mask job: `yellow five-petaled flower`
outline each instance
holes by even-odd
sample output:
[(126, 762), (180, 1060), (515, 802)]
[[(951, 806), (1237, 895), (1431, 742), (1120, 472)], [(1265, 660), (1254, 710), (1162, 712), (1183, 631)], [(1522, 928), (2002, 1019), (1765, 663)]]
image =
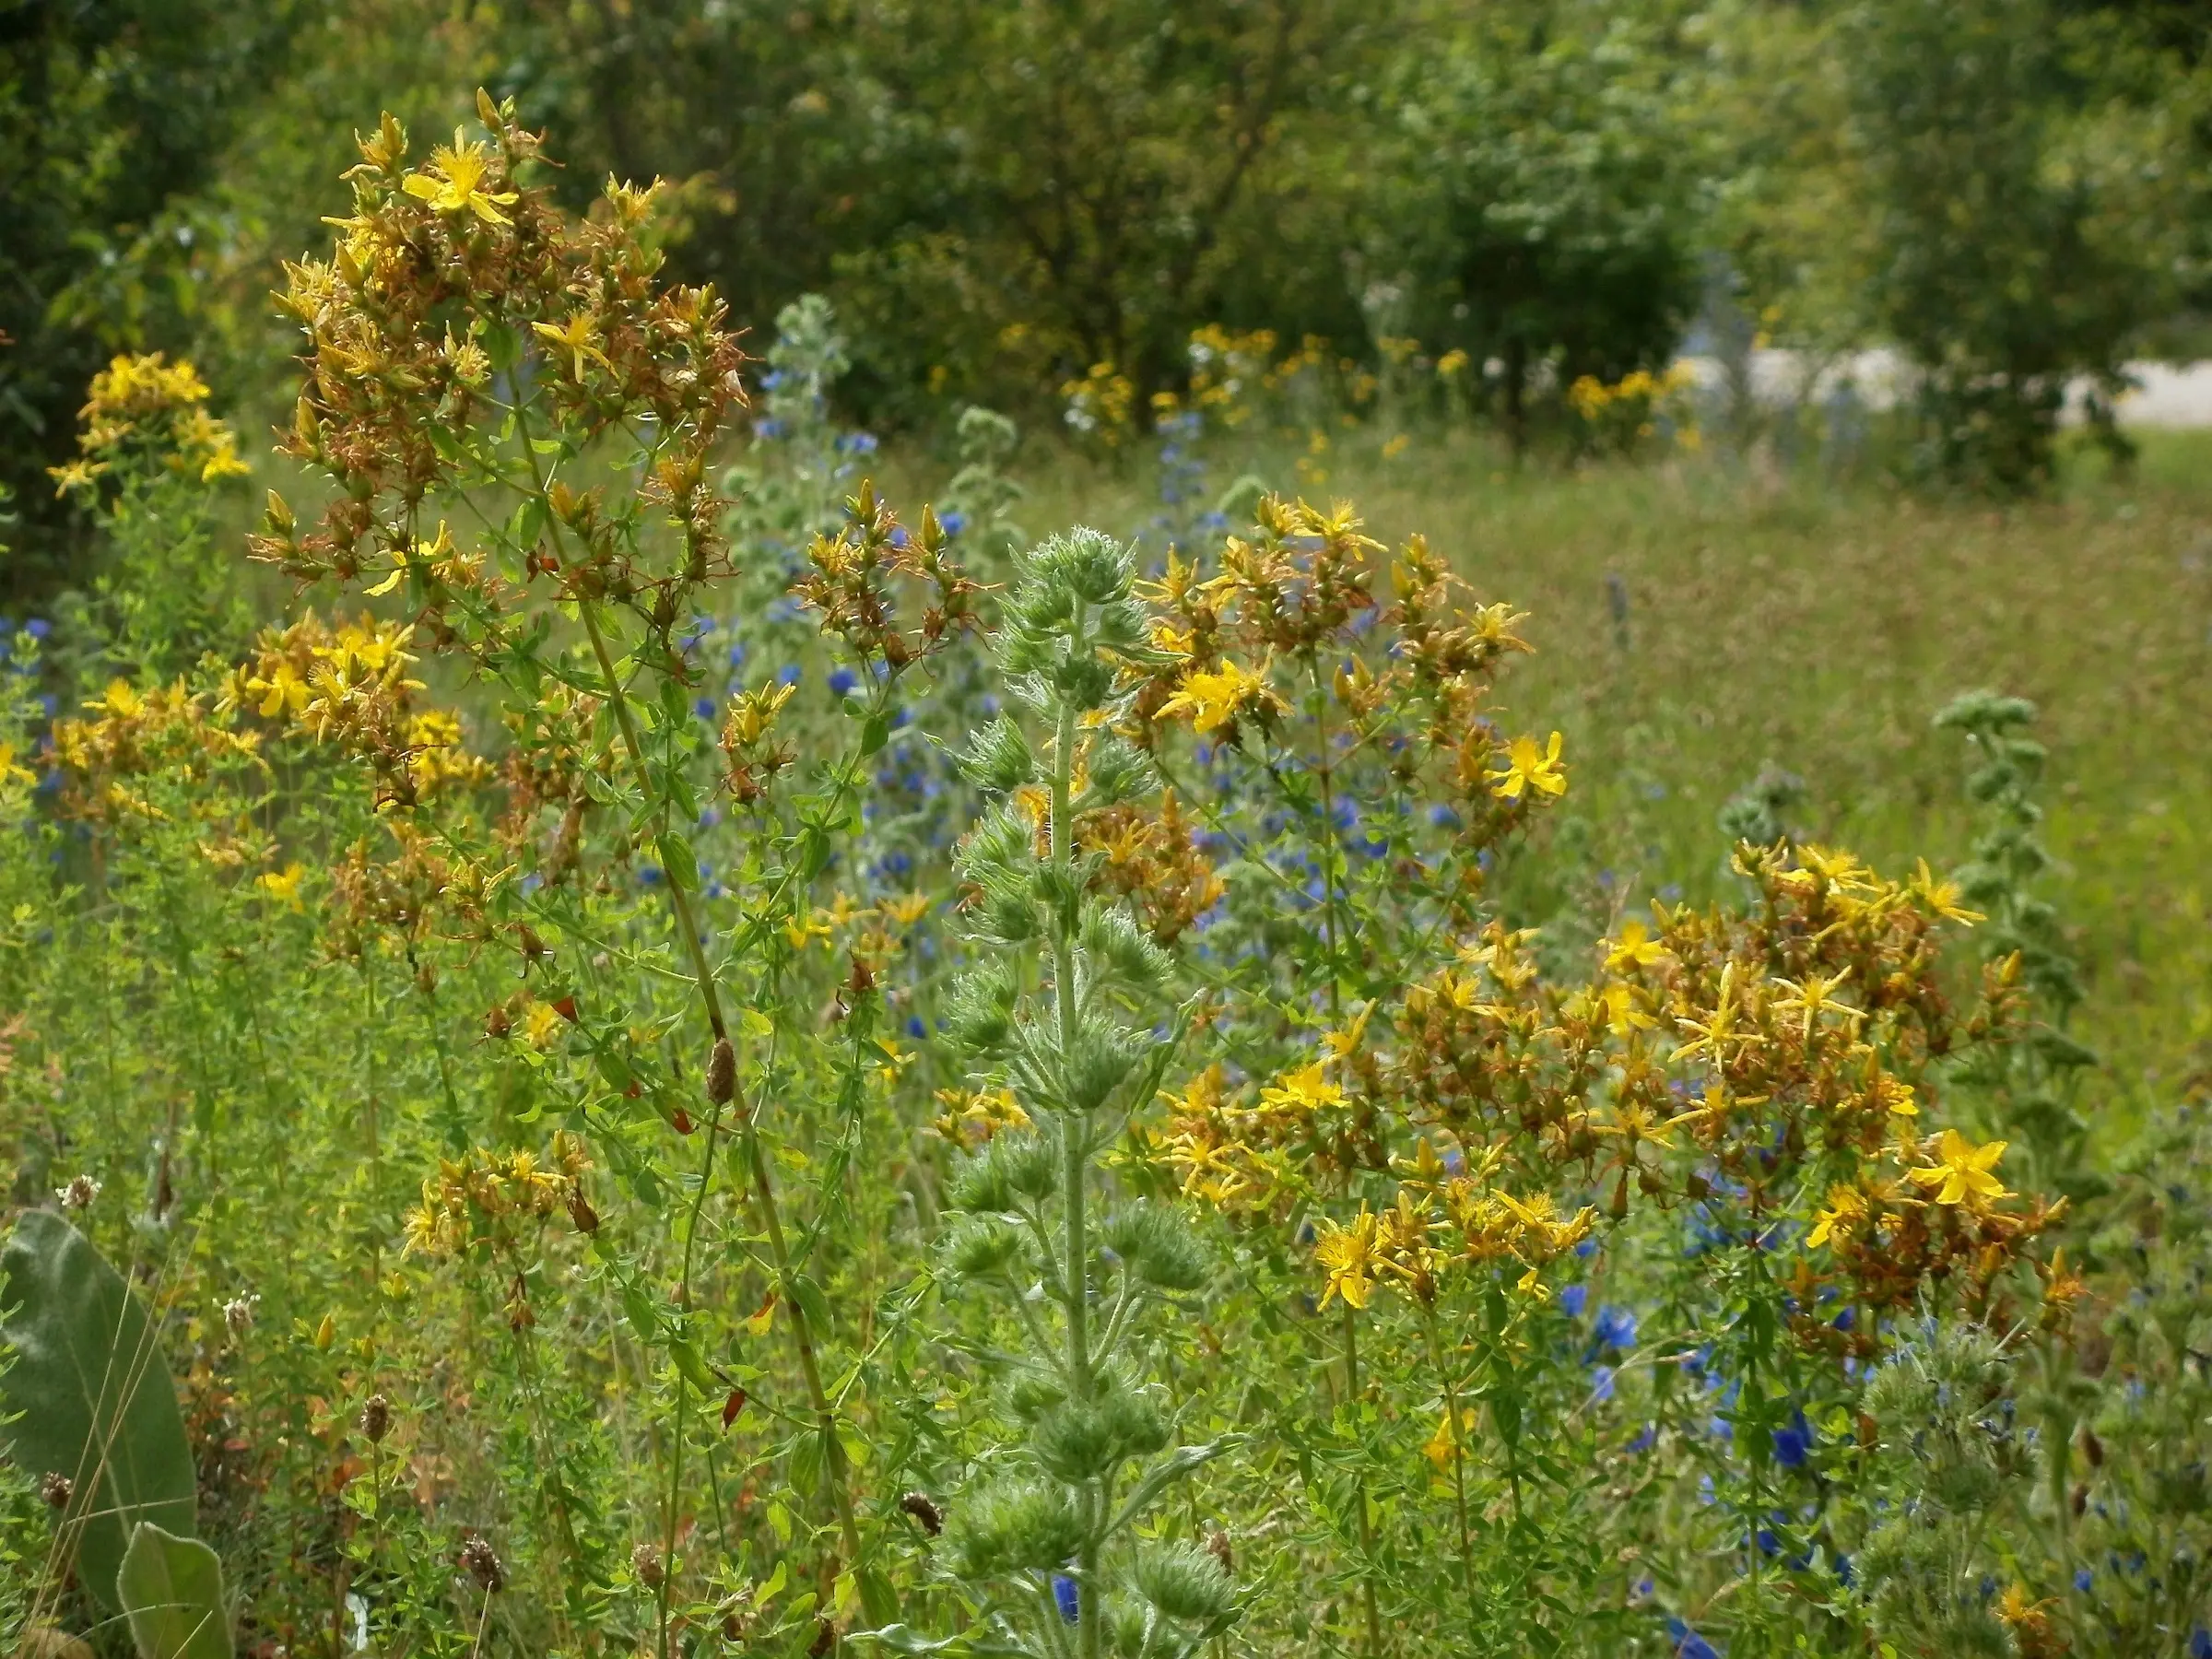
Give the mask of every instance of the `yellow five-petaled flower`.
[(1324, 1233), (1314, 1248), (1315, 1259), (1327, 1275), (1322, 1309), (1339, 1294), (1352, 1309), (1365, 1309), (1373, 1284), (1377, 1217), (1364, 1208), (1348, 1228), (1340, 1228), (1324, 1219)]
[(518, 200), (516, 192), (488, 192), (480, 188), (489, 167), (489, 157), (482, 146), (465, 142), (462, 131), (456, 130), (453, 147), (435, 146), (428, 173), (412, 173), (402, 182), (406, 193), (425, 201), (439, 211), (453, 212), (467, 209), (488, 224), (506, 225), (512, 222), (498, 207)]
[(1907, 1171), (1911, 1179), (1923, 1188), (1935, 1189), (1935, 1203), (1979, 1209), (1983, 1203), (2012, 1195), (1993, 1172), (2009, 1143), (1996, 1140), (1977, 1147), (1953, 1129), (1946, 1129), (1939, 1141), (1936, 1165)]
[(1284, 708), (1281, 699), (1269, 687), (1264, 671), (1256, 672), (1227, 660), (1218, 669), (1193, 671), (1159, 710), (1161, 717), (1188, 713), (1198, 735), (1206, 735), (1234, 723), (1241, 714)]
[(1534, 736), (1515, 736), (1507, 747), (1504, 764), (1485, 773), (1493, 795), (1504, 800), (1520, 800), (1528, 791), (1554, 796), (1564, 794), (1568, 781), (1559, 763), (1563, 738), (1557, 730), (1550, 734), (1547, 747), (1541, 749)]

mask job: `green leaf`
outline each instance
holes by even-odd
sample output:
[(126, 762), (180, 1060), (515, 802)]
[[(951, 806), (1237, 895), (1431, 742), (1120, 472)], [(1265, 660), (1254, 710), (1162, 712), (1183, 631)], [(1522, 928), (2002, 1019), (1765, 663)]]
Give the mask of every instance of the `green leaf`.
[(826, 1298), (818, 1286), (805, 1274), (792, 1274), (789, 1280), (790, 1290), (794, 1300), (813, 1327), (818, 1340), (829, 1331), (831, 1323), (830, 1311)]
[(889, 728), (888, 718), (879, 713), (868, 719), (862, 735), (860, 752), (863, 759), (871, 758), (883, 747), (888, 738)]
[(695, 1345), (688, 1339), (676, 1339), (670, 1345), (671, 1359), (677, 1370), (691, 1385), (706, 1394), (720, 1393), (720, 1383), (706, 1365)]
[(114, 1586), (141, 1659), (231, 1659), (233, 1650), (218, 1556), (210, 1547), (194, 1538), (181, 1537), (143, 1521), (134, 1528)]
[(195, 1475), (175, 1394), (142, 1303), (91, 1243), (57, 1214), (34, 1209), (21, 1217), (0, 1256), (0, 1337), (13, 1352), (13, 1361), (0, 1381), (0, 1403), (9, 1419), (0, 1430), (17, 1464), (29, 1475), (57, 1474), (75, 1483), (66, 1526), (74, 1529), (80, 1577), (104, 1606), (117, 1610), (115, 1587), (130, 1527), (148, 1521), (188, 1537), (194, 1529)]

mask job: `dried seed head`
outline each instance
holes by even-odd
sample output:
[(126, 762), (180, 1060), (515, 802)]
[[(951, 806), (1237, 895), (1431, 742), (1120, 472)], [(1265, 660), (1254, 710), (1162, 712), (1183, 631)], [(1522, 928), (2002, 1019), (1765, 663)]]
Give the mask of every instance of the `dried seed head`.
[(819, 1659), (830, 1652), (835, 1644), (837, 1636), (837, 1627), (828, 1619), (818, 1621), (816, 1636), (807, 1650), (808, 1659)]
[(1225, 1529), (1217, 1526), (1209, 1534), (1206, 1542), (1206, 1548), (1219, 1563), (1224, 1574), (1234, 1574), (1233, 1553), (1230, 1538)]
[(665, 1575), (661, 1556), (657, 1548), (649, 1544), (640, 1543), (633, 1549), (631, 1559), (633, 1572), (640, 1583), (649, 1589), (657, 1591), (663, 1584)]
[(82, 1211), (88, 1208), (101, 1192), (101, 1183), (87, 1174), (79, 1174), (72, 1179), (65, 1186), (56, 1189), (56, 1197), (65, 1208), (74, 1211)]
[(2092, 1467), (2100, 1467), (2104, 1460), (2104, 1448), (2100, 1440), (2093, 1430), (2085, 1426), (2082, 1435), (2082, 1449)]
[(735, 1090), (735, 1059), (734, 1049), (726, 1037), (718, 1037), (713, 1044), (706, 1072), (706, 1089), (708, 1100), (716, 1105), (725, 1104), (732, 1100)]
[(921, 1491), (909, 1491), (900, 1500), (900, 1509), (918, 1522), (931, 1537), (941, 1535), (945, 1516), (941, 1506)]
[(391, 1409), (387, 1398), (381, 1394), (371, 1394), (364, 1404), (358, 1419), (360, 1431), (372, 1444), (381, 1442), (390, 1429), (391, 1421)]
[(222, 1311), (226, 1325), (234, 1336), (241, 1335), (254, 1324), (255, 1307), (259, 1299), (256, 1294), (231, 1299), (223, 1304)]
[(41, 1497), (47, 1505), (57, 1510), (66, 1510), (74, 1494), (74, 1483), (71, 1478), (57, 1472), (48, 1472), (41, 1478), (40, 1488)]
[(488, 1593), (495, 1593), (503, 1588), (506, 1582), (506, 1571), (502, 1562), (487, 1541), (479, 1535), (471, 1534), (460, 1551), (460, 1564), (478, 1587)]

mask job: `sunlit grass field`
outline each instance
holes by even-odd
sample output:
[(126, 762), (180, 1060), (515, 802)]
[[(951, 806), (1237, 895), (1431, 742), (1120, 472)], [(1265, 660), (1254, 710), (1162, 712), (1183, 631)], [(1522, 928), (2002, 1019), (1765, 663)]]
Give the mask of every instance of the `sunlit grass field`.
[[(2000, 507), (1971, 500), (1933, 500), (1873, 481), (1841, 484), (1701, 458), (1653, 465), (1512, 465), (1480, 438), (1419, 443), (1390, 462), (1346, 453), (1310, 494), (1353, 499), (1382, 538), (1419, 531), (1452, 551), (1480, 597), (1513, 600), (1536, 653), (1506, 678), (1513, 724), (1561, 729), (1575, 783), (1547, 868), (1587, 869), (1583, 890), (1531, 896), (1586, 916), (1663, 894), (1708, 895), (1726, 877), (1718, 809), (1768, 766), (1795, 774), (1806, 793), (1784, 818), (1805, 835), (1846, 845), (1879, 865), (1960, 861), (1974, 838), (1963, 741), (1931, 718), (1957, 692), (1985, 686), (2034, 700), (2049, 757), (2047, 839), (2061, 862), (2049, 888), (2075, 939), (2089, 991), (2074, 1028), (2103, 1058), (2081, 1096), (2091, 1113), (2130, 1122), (2143, 1107), (2212, 1085), (2212, 434), (2149, 433), (2132, 480), (2078, 456), (2050, 500)], [(1146, 471), (1066, 465), (1029, 473), (1022, 518), (1033, 532), (1077, 521), (1135, 531), (1158, 512)], [(1249, 458), (1222, 456), (1217, 485)]]

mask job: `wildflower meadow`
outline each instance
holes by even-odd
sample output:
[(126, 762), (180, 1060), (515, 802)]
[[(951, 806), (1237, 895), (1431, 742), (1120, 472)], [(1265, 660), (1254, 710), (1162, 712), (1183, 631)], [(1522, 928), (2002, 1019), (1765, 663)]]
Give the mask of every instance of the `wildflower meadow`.
[[(851, 415), (881, 316), (816, 291), (753, 318), (682, 258), (706, 185), (612, 177), (582, 201), (558, 125), (481, 91), (460, 128), (365, 123), (343, 177), (320, 177), (315, 246), (267, 269), (285, 355), (253, 394), (172, 348), (105, 353), (40, 482), (82, 558), (0, 630), (0, 1639), (24, 1658), (1348, 1655), (2212, 1656), (2212, 1005), (2204, 882), (2212, 450), (2008, 403), (1962, 367), (1913, 407), (1760, 410), (1691, 362), (1450, 346), (1387, 281), (1362, 290), (1371, 342), (1207, 320), (1161, 360), (999, 330), (1032, 401), (865, 429)], [(918, 304), (971, 250), (901, 265)], [(1979, 482), (1916, 486), (1947, 442)]]

